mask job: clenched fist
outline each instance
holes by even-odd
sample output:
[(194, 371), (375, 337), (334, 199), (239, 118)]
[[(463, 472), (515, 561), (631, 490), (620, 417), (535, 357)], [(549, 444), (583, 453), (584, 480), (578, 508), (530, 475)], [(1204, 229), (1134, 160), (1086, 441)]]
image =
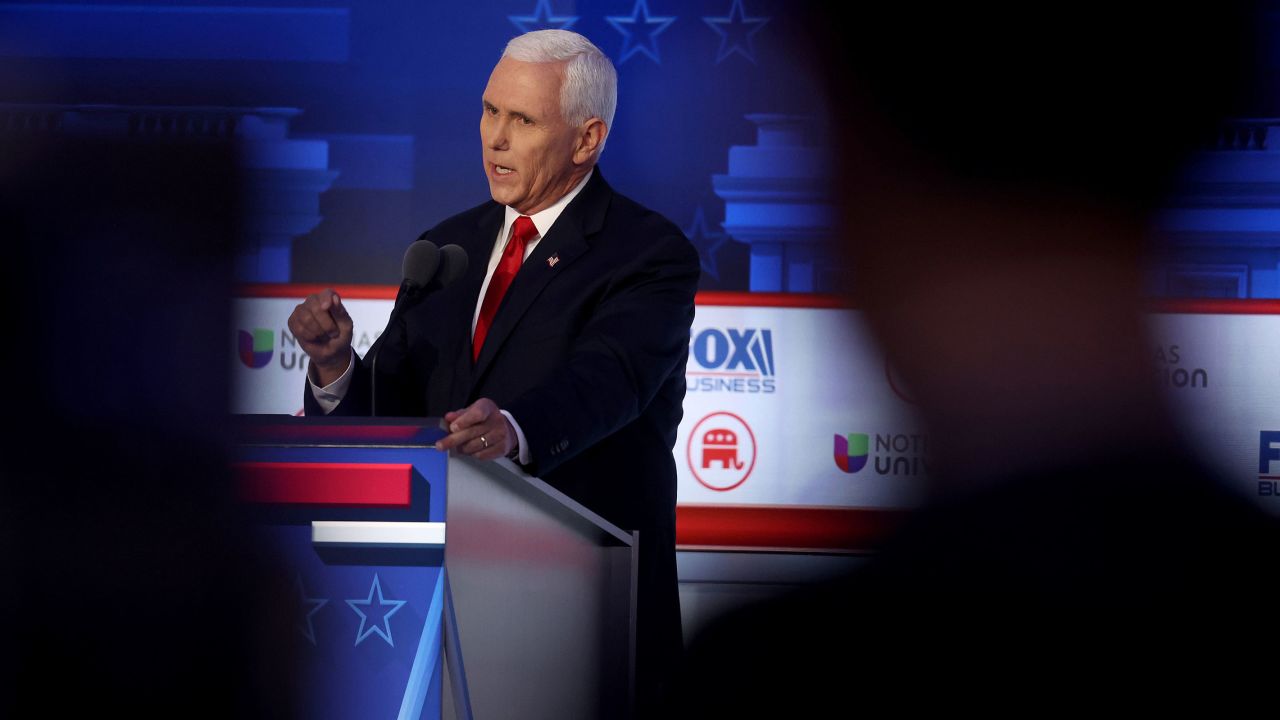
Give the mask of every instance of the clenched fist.
[(294, 309), (288, 320), (288, 326), (303, 350), (309, 356), (319, 386), (324, 387), (341, 377), (348, 367), (352, 354), (350, 349), (353, 332), (353, 322), (335, 291), (327, 289), (322, 292), (310, 295)]

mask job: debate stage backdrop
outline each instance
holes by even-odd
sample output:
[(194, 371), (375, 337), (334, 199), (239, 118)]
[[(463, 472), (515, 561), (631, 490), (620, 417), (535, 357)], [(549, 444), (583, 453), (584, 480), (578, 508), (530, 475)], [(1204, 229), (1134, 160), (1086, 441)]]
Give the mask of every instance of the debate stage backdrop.
[[(126, 3), (92, 0), (78, 3), (0, 2), (0, 132), (8, 136), (57, 133), (150, 138), (236, 137), (245, 146), (250, 186), (249, 239), (237, 270), (245, 282), (396, 283), (403, 248), (424, 229), (487, 198), (479, 151), (480, 94), (505, 41), (525, 30), (565, 27), (585, 34), (612, 58), (619, 71), (619, 107), (600, 168), (616, 188), (661, 212), (686, 230), (702, 255), (703, 290), (824, 292), (849, 273), (828, 250), (833, 215), (828, 183), (831, 132), (840, 130), (823, 98), (797, 8), (822, 6), (773, 0), (513, 0), (467, 3), (416, 0), (196, 0)], [(1276, 97), (1260, 102), (1257, 117), (1239, 118), (1192, 165), (1184, 188), (1160, 220), (1170, 244), (1151, 274), (1150, 289), (1156, 295), (1228, 298), (1280, 298), (1280, 182), (1274, 137)], [(1280, 42), (1258, 60), (1268, 78), (1278, 77)], [(1280, 39), (1280, 14), (1263, 12), (1260, 33)], [(1117, 118), (1117, 132), (1149, 122), (1160, 118)], [(854, 12), (832, 17), (832, 22), (859, 22)]]
[[(584, 33), (612, 58), (619, 71), (619, 107), (600, 169), (615, 187), (683, 226), (701, 255), (703, 296), (691, 341), (690, 389), (678, 452), (682, 502), (843, 507), (909, 504), (927, 467), (927, 451), (884, 363), (850, 311), (828, 297), (851, 272), (830, 249), (836, 203), (829, 191), (832, 134), (841, 130), (823, 98), (794, 3), (771, 0), (516, 0), (470, 3), (411, 0), (190, 0), (141, 3), (0, 2), (0, 130), (7, 138), (55, 134), (156, 139), (237, 138), (243, 148), (248, 180), (248, 240), (236, 268), (246, 287), (227, 339), (228, 356), (240, 384), (234, 411), (296, 412), (299, 358), (284, 328), (288, 300), (309, 285), (394, 286), (403, 250), (423, 229), (487, 198), (479, 147), (480, 94), (506, 40), (527, 29), (566, 28)], [(1280, 277), (1280, 121), (1261, 116), (1235, 119), (1193, 159), (1186, 182), (1158, 220), (1169, 243), (1149, 274), (1152, 295), (1239, 302), (1160, 323), (1169, 340), (1153, 350), (1172, 390), (1191, 389), (1206, 451), (1233, 448), (1232, 471), (1249, 495), (1271, 498), (1272, 431), (1280, 430), (1280, 378), (1264, 353)], [(358, 339), (376, 336), (385, 303), (375, 289)], [(800, 407), (820, 407), (810, 426), (789, 421)], [(881, 470), (907, 478), (897, 483), (864, 480)], [(1265, 15), (1263, 31), (1279, 38), (1276, 13)], [(1274, 77), (1280, 51), (1258, 59)], [(1252, 397), (1247, 415), (1228, 410)]]
[[(619, 106), (600, 170), (617, 189), (664, 214), (685, 230), (701, 257), (702, 277), (686, 372), (689, 388), (674, 453), (679, 475), (678, 542), (682, 557), (684, 587), (686, 631), (722, 599), (756, 584), (777, 587), (867, 549), (925, 491), (931, 449), (910, 397), (854, 309), (833, 293), (857, 275), (831, 249), (838, 198), (831, 197), (832, 142), (842, 125), (825, 103), (796, 7), (820, 13), (821, 4), (766, 0), (510, 0), (465, 3), (425, 0), (92, 0), (77, 2), (0, 2), (0, 141), (63, 136), (162, 142), (234, 139), (243, 152), (247, 239), (236, 261), (239, 291), (224, 339), (235, 412), (295, 414), (301, 410), (305, 359), (285, 323), (299, 297), (322, 286), (339, 287), (357, 321), (357, 351), (370, 347), (390, 312), (404, 248), (426, 228), (487, 198), (478, 131), (481, 92), (506, 40), (526, 30), (563, 27), (584, 33), (612, 58), (619, 71)], [(1196, 156), (1157, 224), (1168, 242), (1150, 269), (1153, 373), (1182, 413), (1187, 441), (1208, 458), (1226, 483), (1268, 510), (1280, 513), (1280, 137), (1276, 111), (1231, 120)], [(321, 562), (306, 524), (273, 529), (286, 553), (277, 582), (299, 608), (293, 637), (309, 674), (307, 711), (315, 717), (432, 716), (440, 690), (432, 628), (440, 627), (441, 585), (436, 567), (388, 568), (380, 562)], [(1145, 118), (1116, 117), (1116, 130), (1142, 143)], [(1280, 41), (1259, 61), (1272, 79), (1280, 79)], [(832, 9), (832, 23), (858, 23), (857, 3)], [(1265, 14), (1259, 31), (1280, 40), (1280, 14)], [(163, 363), (183, 354), (136, 338)]]
[[(234, 134), (246, 141), (254, 174), (253, 245), (241, 260), (240, 279), (261, 282), (397, 283), (401, 253), (422, 230), (487, 198), (479, 145), (480, 95), (506, 41), (525, 30), (562, 27), (585, 34), (613, 59), (619, 73), (619, 108), (600, 168), (616, 188), (663, 213), (686, 230), (700, 250), (707, 289), (749, 289), (751, 237), (784, 232), (810, 255), (824, 251), (815, 240), (829, 234), (829, 199), (824, 192), (826, 111), (788, 3), (768, 0), (665, 0), (456, 2), (291, 0), (220, 2), (0, 4), (0, 50), (13, 74), (8, 107), (0, 108), (0, 126), (9, 132), (45, 130), (164, 135)], [(758, 288), (814, 292), (828, 287), (834, 275), (828, 263), (826, 277), (808, 277), (804, 269), (787, 285), (783, 267), (762, 270)]]

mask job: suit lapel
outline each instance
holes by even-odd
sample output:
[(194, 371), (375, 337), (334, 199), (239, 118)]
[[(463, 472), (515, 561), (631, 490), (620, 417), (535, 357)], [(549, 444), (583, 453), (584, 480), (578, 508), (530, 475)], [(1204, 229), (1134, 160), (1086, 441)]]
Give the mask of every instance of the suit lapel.
[(591, 179), (579, 194), (566, 208), (545, 237), (540, 240), (517, 274), (502, 301), (487, 335), (485, 344), (473, 370), (473, 384), (482, 378), (510, 334), (547, 284), (590, 248), (590, 239), (601, 227), (612, 193), (597, 167)]

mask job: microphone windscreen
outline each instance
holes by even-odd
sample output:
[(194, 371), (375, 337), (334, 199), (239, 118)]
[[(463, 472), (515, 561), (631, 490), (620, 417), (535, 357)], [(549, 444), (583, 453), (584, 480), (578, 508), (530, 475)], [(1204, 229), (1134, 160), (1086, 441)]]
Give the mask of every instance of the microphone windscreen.
[(450, 244), (440, 248), (440, 265), (438, 283), (441, 288), (447, 287), (460, 277), (466, 272), (469, 261), (465, 250), (456, 244)]
[(409, 246), (404, 256), (402, 267), (404, 282), (414, 287), (422, 287), (428, 284), (435, 275), (440, 264), (440, 251), (431, 241), (417, 240)]

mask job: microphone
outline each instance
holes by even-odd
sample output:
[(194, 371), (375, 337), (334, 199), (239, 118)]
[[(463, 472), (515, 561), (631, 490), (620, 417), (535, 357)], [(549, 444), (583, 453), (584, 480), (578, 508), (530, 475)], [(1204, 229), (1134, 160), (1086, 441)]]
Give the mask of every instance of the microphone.
[(453, 244), (440, 248), (430, 241), (419, 238), (406, 250), (402, 263), (402, 283), (387, 324), (387, 329), (370, 350), (365, 359), (370, 370), (371, 416), (377, 416), (377, 397), (376, 388), (377, 364), (384, 343), (406, 311), (434, 292), (447, 287), (464, 274), (468, 265), (468, 258), (464, 249)]
[(469, 261), (465, 250), (456, 244), (450, 244), (440, 248), (440, 266), (436, 277), (441, 289), (449, 286), (466, 272)]
[(402, 288), (412, 289), (425, 287), (436, 274), (440, 263), (440, 249), (430, 241), (419, 239), (413, 243), (407, 248), (402, 263)]

